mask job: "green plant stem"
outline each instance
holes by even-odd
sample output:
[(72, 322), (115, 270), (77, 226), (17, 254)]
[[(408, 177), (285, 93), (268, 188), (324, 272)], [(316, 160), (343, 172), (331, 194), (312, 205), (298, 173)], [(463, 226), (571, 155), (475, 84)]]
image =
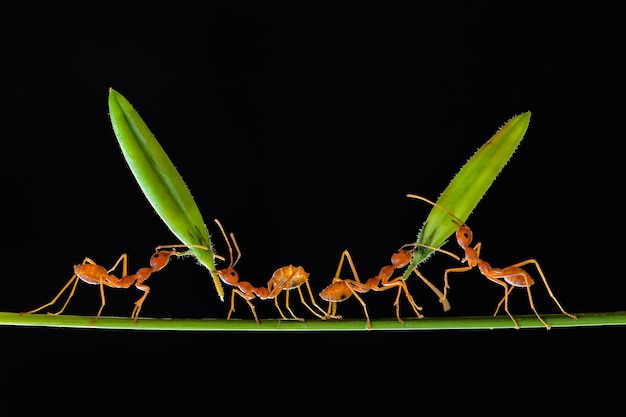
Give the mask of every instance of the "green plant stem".
[[(227, 319), (182, 319), (140, 318), (135, 324), (131, 318), (111, 317), (101, 317), (92, 325), (93, 317), (85, 316), (34, 314), (22, 315), (18, 313), (0, 312), (0, 325), (14, 326), (134, 330), (191, 331), (361, 331), (367, 331), (365, 320), (359, 319), (327, 320), (312, 319), (304, 321), (265, 319), (258, 326), (254, 320)], [(505, 314), (494, 317), (487, 316), (443, 317), (407, 318), (401, 324), (394, 318), (373, 319), (371, 331), (384, 330), (413, 330), (508, 329), (514, 330), (510, 319)], [(626, 311), (582, 314), (575, 320), (561, 314), (547, 314), (542, 316), (553, 328), (570, 327), (607, 326), (626, 325)], [(533, 315), (516, 316), (522, 330), (533, 328), (545, 328), (541, 322)]]

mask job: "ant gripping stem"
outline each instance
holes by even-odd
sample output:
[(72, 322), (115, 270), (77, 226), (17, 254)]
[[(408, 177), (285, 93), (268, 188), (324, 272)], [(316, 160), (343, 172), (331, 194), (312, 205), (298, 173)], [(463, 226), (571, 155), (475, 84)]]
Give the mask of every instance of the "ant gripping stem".
[[(71, 286), (70, 293), (61, 309), (55, 313), (47, 313), (53, 315), (59, 315), (64, 311), (75, 292), (79, 280), (92, 285), (99, 285), (100, 289), (101, 303), (100, 310), (91, 322), (92, 326), (100, 316), (105, 304), (104, 287), (119, 288), (127, 289), (134, 284), (136, 288), (144, 293), (135, 303), (131, 316), (135, 324), (142, 306), (151, 288), (143, 283), (154, 273), (161, 270), (168, 264), (171, 256), (181, 257), (190, 254), (190, 249), (179, 253), (175, 249), (181, 247), (189, 248), (194, 247), (208, 250), (206, 246), (199, 245), (174, 244), (158, 246), (150, 259), (150, 267), (141, 268), (133, 275), (127, 275), (127, 253), (122, 254), (111, 268), (107, 269), (97, 264), (91, 259), (86, 257), (81, 264), (74, 266), (74, 274), (51, 301), (33, 310), (20, 314), (33, 314), (56, 303), (63, 293)], [(122, 277), (118, 278), (111, 274), (122, 262)]]
[[(233, 233), (230, 233), (230, 238), (237, 252), (237, 258), (233, 260), (233, 250), (225, 231), (219, 220), (215, 219), (228, 246), (230, 263), (228, 267), (214, 271), (225, 284), (234, 287), (231, 294), (231, 305), (227, 318), (229, 320), (235, 309), (234, 305), (235, 293), (243, 298), (249, 306), (258, 326), (260, 323), (252, 300), (258, 297), (263, 300), (274, 299), (276, 308), (283, 319), (287, 319), (278, 303), (278, 296), (282, 291), (286, 291), (286, 298), (285, 305), (294, 320), (304, 321), (304, 319), (296, 316), (290, 307), (289, 300), (290, 290), (297, 289), (304, 306), (320, 319), (326, 319), (325, 311), (315, 304), (309, 282), (309, 273), (305, 271), (303, 267), (290, 265), (279, 268), (275, 271), (265, 287), (254, 287), (250, 282), (240, 281), (238, 273), (234, 268), (241, 257), (241, 252)], [(321, 313), (316, 312), (305, 300), (301, 288), (302, 284), (306, 285), (312, 303)]]
[[(402, 290), (418, 318), (424, 318), (421, 313), (422, 307), (417, 305), (408, 290), (406, 282), (401, 276), (391, 279), (394, 271), (409, 264), (413, 254), (414, 248), (409, 250), (404, 249), (408, 246), (421, 246), (445, 253), (459, 261), (459, 257), (451, 252), (418, 243), (410, 243), (402, 246), (391, 258), (391, 264), (382, 267), (378, 275), (369, 279), (365, 282), (361, 282), (350, 254), (347, 250), (343, 252), (336, 272), (331, 284), (320, 292), (320, 297), (329, 303), (327, 314), (328, 318), (342, 318), (336, 314), (337, 303), (344, 301), (353, 296), (359, 301), (363, 308), (367, 323), (367, 328), (371, 330), (371, 322), (365, 302), (358, 294), (371, 291), (384, 291), (398, 286), (398, 291), (394, 304), (398, 321), (403, 324), (398, 307)], [(439, 297), (445, 311), (450, 309), (449, 303), (443, 294), (425, 277), (420, 273), (418, 269), (414, 268), (416, 275), (426, 283)], [(341, 279), (340, 275), (344, 259), (348, 260), (354, 279)]]

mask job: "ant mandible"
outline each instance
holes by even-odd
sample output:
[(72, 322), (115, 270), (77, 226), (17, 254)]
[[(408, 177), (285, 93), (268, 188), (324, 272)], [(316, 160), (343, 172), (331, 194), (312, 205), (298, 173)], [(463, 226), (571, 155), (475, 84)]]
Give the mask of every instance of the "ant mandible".
[(223, 269), (217, 270), (215, 272), (225, 284), (234, 287), (231, 294), (231, 303), (227, 319), (228, 321), (235, 309), (234, 299), (236, 294), (243, 298), (249, 306), (257, 324), (260, 324), (255, 307), (251, 300), (258, 298), (263, 300), (274, 299), (276, 308), (283, 319), (287, 319), (280, 307), (278, 303), (278, 296), (283, 290), (286, 291), (286, 306), (293, 318), (300, 321), (304, 321), (304, 319), (296, 316), (289, 305), (289, 290), (298, 289), (301, 301), (313, 314), (322, 319), (326, 319), (326, 315), (321, 315), (314, 310), (305, 300), (301, 288), (304, 283), (306, 285), (312, 302), (315, 307), (324, 314), (324, 310), (315, 303), (310, 286), (308, 281), (309, 273), (305, 271), (303, 267), (290, 265), (282, 267), (276, 270), (268, 282), (266, 287), (255, 287), (249, 282), (240, 280), (237, 272), (234, 267), (241, 257), (241, 252), (233, 233), (230, 233), (230, 239), (233, 243), (237, 252), (237, 258), (233, 259), (232, 247), (224, 229), (218, 219), (215, 220), (227, 244), (229, 252), (230, 262), (228, 267)]
[[(92, 326), (100, 316), (105, 304), (104, 286), (127, 289), (132, 285), (144, 293), (136, 302), (131, 315), (135, 324), (142, 306), (150, 290), (144, 283), (153, 273), (161, 270), (168, 264), (171, 256), (183, 257), (192, 254), (190, 250), (179, 252), (175, 250), (179, 247), (209, 249), (205, 246), (190, 244), (175, 244), (171, 245), (163, 245), (156, 247), (155, 252), (150, 259), (150, 266), (139, 269), (136, 274), (127, 275), (127, 253), (122, 254), (109, 271), (86, 256), (81, 264), (74, 266), (74, 274), (51, 301), (33, 310), (20, 314), (31, 314), (39, 311), (54, 304), (71, 285), (70, 293), (61, 309), (55, 313), (47, 313), (51, 315), (59, 315), (64, 311), (74, 294), (79, 280), (88, 284), (100, 286), (101, 304), (99, 311), (91, 322)], [(122, 277), (118, 278), (110, 273), (122, 262)]]
[[(470, 246), (473, 239), (473, 234), (470, 228), (460, 219), (447, 209), (424, 197), (412, 194), (407, 194), (408, 197), (418, 199), (428, 203), (433, 206), (441, 209), (451, 216), (453, 222), (457, 225), (456, 238), (458, 245), (464, 250), (465, 256), (460, 262), (467, 263), (466, 267), (450, 268), (445, 270), (444, 277), (444, 299), (449, 288), (448, 277), (449, 272), (466, 272), (477, 266), (481, 274), (493, 282), (503, 287), (504, 295), (497, 306), (494, 316), (498, 313), (500, 307), (504, 302), (504, 309), (513, 322), (516, 329), (520, 328), (519, 324), (509, 311), (508, 304), (508, 298), (513, 288), (518, 287), (526, 288), (530, 306), (536, 316), (548, 330), (552, 327), (539, 315), (535, 307), (530, 288), (534, 281), (527, 271), (521, 268), (525, 265), (532, 264), (536, 267), (549, 294), (562, 313), (574, 319), (578, 319), (576, 315), (566, 312), (554, 295), (538, 262), (534, 259), (529, 259), (504, 268), (494, 268), (487, 262), (480, 258), (481, 243), (479, 241), (474, 247)], [(511, 285), (510, 289), (507, 284)]]
[[(390, 279), (396, 269), (402, 268), (410, 263), (417, 242), (402, 246), (391, 258), (392, 263), (381, 268), (379, 274), (363, 283), (360, 280), (350, 253), (346, 250), (343, 251), (335, 276), (331, 284), (320, 292), (320, 297), (329, 303), (327, 316), (331, 318), (342, 318), (336, 314), (337, 303), (344, 301), (354, 295), (363, 308), (367, 323), (367, 328), (371, 330), (371, 322), (365, 302), (358, 294), (371, 291), (384, 291), (398, 286), (398, 292), (394, 304), (398, 321), (403, 324), (399, 310), (400, 306), (399, 302), (402, 290), (418, 318), (424, 318), (421, 313), (422, 307), (417, 305), (408, 290), (406, 282), (401, 276), (394, 279)], [(449, 311), (450, 307), (446, 297), (427, 279), (420, 273), (418, 269), (414, 267), (414, 271), (439, 297), (445, 311)], [(347, 259), (355, 279), (343, 279), (339, 276), (343, 266), (344, 259)], [(460, 261), (458, 256), (448, 251), (419, 244), (422, 246), (445, 253)], [(405, 249), (412, 245), (413, 249)]]

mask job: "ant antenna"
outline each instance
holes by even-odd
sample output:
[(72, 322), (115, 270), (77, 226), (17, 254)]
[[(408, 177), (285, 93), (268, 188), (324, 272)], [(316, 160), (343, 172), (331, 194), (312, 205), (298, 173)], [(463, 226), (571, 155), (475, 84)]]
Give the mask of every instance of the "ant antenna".
[[(241, 257), (241, 252), (234, 235), (235, 234), (231, 232), (230, 235), (232, 241), (234, 245), (238, 255), (236, 259), (232, 264), (231, 267), (233, 267), (237, 264)], [(231, 256), (232, 258), (232, 253)]]
[(228, 247), (230, 262), (229, 268), (233, 268), (239, 260), (241, 256), (241, 252), (234, 237), (233, 233), (229, 234), (234, 244), (238, 254), (237, 258), (233, 262), (233, 254), (232, 247), (225, 231), (221, 223), (218, 219), (214, 219), (220, 229), (225, 241), (226, 241)]
[(418, 199), (426, 202), (444, 211), (454, 219), (452, 220), (460, 226), (466, 223), (463, 221), (449, 210), (446, 208), (424, 197), (418, 195), (412, 194), (407, 194), (407, 197)]
[(457, 255), (451, 252), (444, 249), (425, 244), (419, 242), (415, 242), (415, 243), (408, 244), (403, 246), (411, 245), (424, 247), (428, 249), (446, 254), (451, 257), (457, 260), (457, 261), (461, 261), (461, 258)]

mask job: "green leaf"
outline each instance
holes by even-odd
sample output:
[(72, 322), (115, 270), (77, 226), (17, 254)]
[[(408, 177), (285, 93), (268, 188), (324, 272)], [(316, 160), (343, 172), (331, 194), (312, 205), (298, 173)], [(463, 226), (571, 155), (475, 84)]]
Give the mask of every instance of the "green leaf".
[(185, 183), (172, 162), (140, 116), (129, 102), (118, 92), (110, 88), (108, 102), (111, 122), (124, 157), (142, 191), (156, 212), (179, 240), (186, 245), (201, 245), (207, 247), (207, 250), (194, 247), (190, 248), (199, 262), (209, 270), (219, 296), (223, 301), (224, 291), (216, 272), (214, 263), (215, 257), (207, 228), (199, 209)]
[[(509, 160), (526, 133), (530, 120), (531, 112), (526, 112), (512, 118), (493, 135), (465, 164), (452, 180), (436, 202), (436, 204), (449, 210), (460, 222), (465, 222), (495, 179)], [(437, 207), (432, 207), (424, 225), (418, 233), (418, 242), (437, 248), (441, 247), (452, 234), (456, 232), (457, 226), (449, 213)], [(402, 278), (406, 280), (414, 268), (424, 261), (432, 254), (433, 250), (422, 247), (417, 245), (412, 260)]]

